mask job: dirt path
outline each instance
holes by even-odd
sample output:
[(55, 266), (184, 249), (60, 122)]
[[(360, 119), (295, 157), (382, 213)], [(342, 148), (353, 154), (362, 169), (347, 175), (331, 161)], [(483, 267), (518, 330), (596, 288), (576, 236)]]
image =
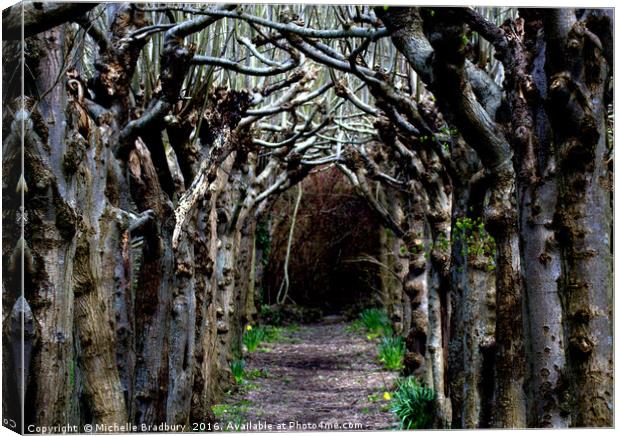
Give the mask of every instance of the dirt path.
[(383, 395), (385, 391), (391, 391), (398, 373), (383, 370), (377, 363), (375, 342), (367, 340), (361, 332), (348, 332), (346, 323), (302, 325), (297, 331), (286, 330), (276, 343), (264, 343), (259, 350), (246, 358), (246, 371), (250, 378), (239, 391), (225, 399), (224, 404), (216, 407), (216, 413), (225, 430), (264, 430), (268, 431), (321, 430), (374, 430), (395, 428), (396, 422)]

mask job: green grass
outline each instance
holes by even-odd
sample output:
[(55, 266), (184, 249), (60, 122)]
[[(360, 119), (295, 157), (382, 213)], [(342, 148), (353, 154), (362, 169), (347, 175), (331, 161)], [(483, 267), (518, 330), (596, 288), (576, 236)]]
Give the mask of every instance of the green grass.
[(254, 327), (248, 326), (245, 331), (243, 335), (243, 342), (247, 349), (250, 353), (254, 352), (265, 338), (265, 332), (264, 328), (260, 327)]
[(267, 326), (265, 328), (270, 328), (271, 332), (267, 332), (268, 337), (270, 334), (271, 336), (270, 340), (265, 339), (266, 342), (276, 342), (292, 344), (298, 343), (302, 342), (297, 338), (291, 335), (295, 333), (300, 331), (301, 327), (297, 324), (292, 324), (290, 325), (281, 327)]
[(433, 403), (435, 396), (434, 390), (421, 384), (413, 377), (408, 377), (399, 381), (397, 390), (393, 393), (391, 406), (391, 410), (398, 418), (401, 429), (406, 430), (431, 428), (433, 419)]
[(282, 382), (288, 385), (289, 384), (293, 381), (291, 377), (287, 376), (285, 376), (281, 378)]
[(380, 399), (379, 395), (378, 393), (374, 393), (369, 395), (368, 394), (367, 398), (370, 403), (375, 403), (379, 401)]
[(214, 405), (212, 406), (212, 410), (214, 415), (217, 419), (221, 419), (227, 411), (228, 406), (224, 404), (217, 404), (219, 405)]
[(349, 333), (358, 333), (364, 330), (364, 326), (361, 320), (362, 319), (358, 319), (353, 321), (350, 325), (345, 326), (345, 331)]
[(392, 337), (384, 337), (378, 347), (378, 356), (380, 361), (387, 370), (400, 370), (403, 366), (403, 362), (405, 350), (405, 343), (403, 338), (399, 336)]
[(253, 370), (248, 370), (245, 375), (247, 379), (252, 380), (258, 378), (268, 377), (268, 371), (265, 369), (251, 369)]
[(360, 317), (361, 323), (368, 333), (368, 338), (373, 339), (381, 335), (388, 336), (392, 335), (392, 328), (386, 311), (382, 309), (374, 308), (362, 310)]
[(291, 324), (285, 327), (286, 332), (291, 333), (299, 332), (301, 329), (300, 325), (295, 323), (293, 324)]
[(285, 328), (271, 325), (267, 325), (263, 327), (264, 332), (264, 336), (263, 340), (268, 343), (274, 343), (279, 341)]
[(235, 379), (236, 383), (240, 383), (244, 380), (245, 374), (245, 361), (241, 359), (242, 360), (236, 360), (231, 362), (230, 364), (230, 368), (233, 375)]
[(231, 428), (234, 428), (234, 425), (240, 425), (244, 423), (246, 419), (246, 416), (249, 411), (251, 404), (249, 400), (244, 399), (236, 404), (220, 404), (212, 406), (213, 413), (218, 421), (222, 421), (224, 424), (220, 431), (231, 431)]
[(245, 393), (255, 390), (256, 390), (261, 386), (257, 383), (256, 383), (246, 380), (244, 380), (243, 384), (240, 390)]

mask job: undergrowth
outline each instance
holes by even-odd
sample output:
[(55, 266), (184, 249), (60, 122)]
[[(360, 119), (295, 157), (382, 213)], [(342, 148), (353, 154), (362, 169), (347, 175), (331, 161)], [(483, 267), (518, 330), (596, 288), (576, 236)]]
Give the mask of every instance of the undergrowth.
[(250, 325), (248, 325), (243, 335), (243, 342), (247, 349), (250, 353), (254, 352), (265, 338), (266, 334), (265, 329), (261, 327), (253, 327)]
[(360, 317), (361, 322), (368, 334), (368, 339), (373, 339), (380, 336), (392, 336), (392, 328), (386, 311), (382, 309), (374, 308), (369, 309), (366, 309), (361, 312)]
[(431, 428), (433, 419), (433, 405), (435, 394), (433, 389), (422, 384), (413, 377), (408, 377), (400, 380), (397, 384), (397, 389), (392, 396), (391, 410), (398, 418), (401, 429), (406, 430)]
[(245, 361), (241, 359), (239, 360), (235, 360), (230, 363), (230, 368), (234, 378), (237, 383), (241, 383), (243, 381), (245, 374)]
[(349, 333), (358, 333), (363, 331), (364, 330), (364, 326), (361, 320), (362, 319), (356, 319), (350, 324), (345, 327), (345, 331)]
[(387, 370), (398, 370), (402, 369), (405, 350), (405, 343), (403, 338), (399, 336), (394, 336), (392, 337), (384, 337), (378, 347), (378, 356), (380, 361)]
[(274, 343), (279, 341), (285, 328), (271, 325), (267, 325), (263, 328), (264, 332), (264, 336), (263, 341), (270, 343)]
[(242, 425), (246, 420), (246, 416), (248, 413), (252, 404), (249, 400), (244, 399), (235, 404), (220, 404), (212, 406), (212, 410), (216, 420), (221, 421), (223, 424), (217, 431), (229, 431), (234, 430), (236, 426)]

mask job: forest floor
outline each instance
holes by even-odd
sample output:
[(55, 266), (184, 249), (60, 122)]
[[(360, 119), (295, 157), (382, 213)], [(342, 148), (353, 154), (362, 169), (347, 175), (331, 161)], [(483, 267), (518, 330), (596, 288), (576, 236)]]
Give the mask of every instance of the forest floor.
[(257, 351), (245, 357), (247, 380), (243, 381), (239, 389), (227, 396), (220, 405), (213, 408), (222, 430), (260, 431), (333, 430), (367, 430), (394, 429), (397, 425), (395, 417), (389, 410), (389, 401), (384, 397), (384, 393), (393, 391), (398, 372), (384, 370), (378, 363), (376, 355), (377, 342), (367, 339), (363, 333), (353, 331), (349, 324), (342, 322), (323, 323), (283, 329), (279, 339), (273, 343), (263, 343)]

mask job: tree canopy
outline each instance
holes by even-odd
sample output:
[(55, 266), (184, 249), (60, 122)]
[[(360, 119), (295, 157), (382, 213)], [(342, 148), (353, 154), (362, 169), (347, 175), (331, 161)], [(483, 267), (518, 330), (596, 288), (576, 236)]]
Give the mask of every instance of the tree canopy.
[[(612, 280), (613, 86), (613, 13), (607, 9), (563, 9), (358, 6), (29, 2), (17, 5), (3, 12), (3, 270), (5, 392), (33, 405), (24, 418), (27, 423), (182, 423), (203, 421), (230, 378), (229, 361), (240, 341), (244, 323), (256, 316), (260, 279), (258, 229), (270, 234), (270, 213), (280, 195), (330, 167), (338, 170), (381, 223), (387, 250), (383, 264), (392, 273), (386, 305), (396, 328), (406, 337), (405, 369), (436, 391), (433, 427), (528, 427), (611, 426), (613, 413)], [(20, 318), (25, 320), (25, 342), (21, 340)], [(388, 308), (395, 298), (402, 313)]]

